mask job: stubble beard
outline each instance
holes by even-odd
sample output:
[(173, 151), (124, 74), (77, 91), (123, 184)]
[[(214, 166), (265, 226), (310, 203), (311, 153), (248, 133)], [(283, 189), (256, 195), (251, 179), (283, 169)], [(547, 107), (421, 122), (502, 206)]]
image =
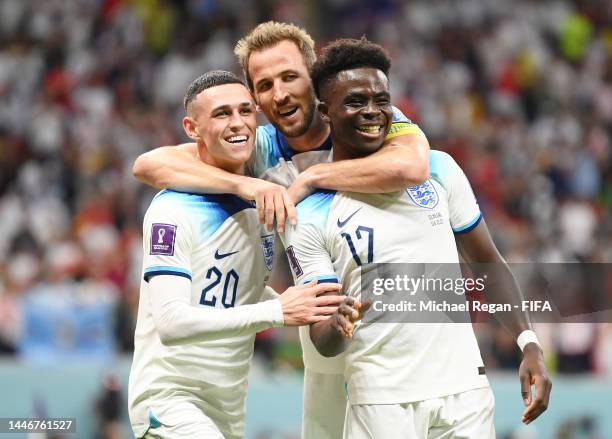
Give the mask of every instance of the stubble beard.
[(288, 129), (283, 127), (279, 125), (275, 125), (276, 127), (285, 137), (290, 138), (300, 137), (306, 133), (312, 125), (315, 115), (314, 95), (312, 96), (313, 104), (309, 107), (308, 111), (304, 113), (304, 118), (302, 122), (296, 126)]

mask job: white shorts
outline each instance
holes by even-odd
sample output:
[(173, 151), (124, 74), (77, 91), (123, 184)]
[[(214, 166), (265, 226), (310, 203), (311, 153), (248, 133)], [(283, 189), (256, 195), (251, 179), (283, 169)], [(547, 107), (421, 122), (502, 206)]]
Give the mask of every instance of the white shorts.
[(174, 402), (162, 410), (158, 408), (159, 414), (154, 415), (154, 422), (151, 422), (149, 428), (143, 437), (145, 439), (197, 439), (201, 438), (212, 439), (237, 439), (241, 436), (234, 436), (222, 433), (217, 425), (199, 408), (195, 404), (185, 401)]
[(493, 421), (494, 409), (494, 396), (489, 386), (448, 396), (410, 403), (401, 404), (359, 405), (348, 405), (344, 429), (344, 439), (472, 439), (495, 439), (495, 433)]
[(344, 377), (342, 374), (330, 374), (314, 372), (306, 368), (304, 374), (303, 418), (302, 425), (302, 439), (338, 439), (342, 437), (347, 402)]

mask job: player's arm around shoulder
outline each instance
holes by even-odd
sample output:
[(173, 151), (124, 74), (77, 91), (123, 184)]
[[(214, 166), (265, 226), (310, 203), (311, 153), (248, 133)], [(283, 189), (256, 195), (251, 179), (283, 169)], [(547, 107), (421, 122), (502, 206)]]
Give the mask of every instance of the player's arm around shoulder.
[(132, 171), (134, 176), (143, 183), (160, 189), (167, 188), (179, 191), (194, 193), (227, 193), (236, 195), (248, 201), (255, 201), (260, 223), (265, 224), (268, 230), (272, 230), (275, 217), (281, 233), (287, 217), (294, 224), (296, 220), (294, 205), (285, 187), (250, 176), (234, 174), (202, 162), (198, 157), (197, 143), (187, 143), (176, 146), (162, 146), (142, 154), (135, 160)]
[(186, 143), (178, 145), (157, 147), (138, 156), (135, 161), (132, 168), (132, 172), (135, 177), (143, 183), (159, 189), (168, 188), (178, 189), (174, 176), (177, 172), (182, 171), (198, 163), (196, 143)]
[(396, 174), (398, 191), (415, 185), (424, 183), (429, 177), (429, 160), (430, 146), (426, 136), (423, 132), (417, 125), (410, 122), (394, 122), (382, 148), (372, 156), (380, 155), (379, 159), (383, 158)]
[(392, 109), (392, 123), (385, 139), (381, 152), (397, 150), (398, 154), (397, 160), (398, 176), (402, 181), (408, 187), (425, 182), (429, 177), (429, 160), (430, 146), (426, 136), (419, 126), (406, 117), (399, 109), (393, 106)]
[(203, 162), (199, 157), (197, 144), (192, 142), (174, 146), (162, 146), (142, 154), (137, 158), (133, 166), (133, 175), (144, 183), (157, 188), (168, 188), (179, 191), (194, 193), (231, 193), (240, 196), (240, 189), (247, 187), (251, 179), (241, 175), (233, 174)]
[(394, 108), (394, 118), (389, 132), (381, 149), (366, 157), (357, 159), (318, 164), (311, 167), (301, 173), (288, 190), (295, 204), (308, 195), (316, 188), (365, 193), (383, 193), (396, 192), (426, 181), (429, 177), (429, 156), (430, 148), (426, 137), (419, 127), (411, 122), (398, 110)]

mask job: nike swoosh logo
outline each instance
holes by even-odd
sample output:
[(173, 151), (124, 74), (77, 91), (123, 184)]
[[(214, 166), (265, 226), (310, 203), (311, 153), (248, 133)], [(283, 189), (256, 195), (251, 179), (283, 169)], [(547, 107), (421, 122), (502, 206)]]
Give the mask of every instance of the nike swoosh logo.
[(341, 221), (339, 217), (337, 220), (337, 226), (340, 227), (340, 228), (345, 226), (356, 213), (360, 210), (361, 210), (361, 207), (358, 209), (349, 216), (343, 221)]
[(239, 252), (239, 250), (237, 251), (227, 253), (223, 254), (219, 253), (219, 250), (217, 249), (214, 256), (215, 258), (215, 259), (219, 260), (227, 257), (231, 255), (235, 254)]

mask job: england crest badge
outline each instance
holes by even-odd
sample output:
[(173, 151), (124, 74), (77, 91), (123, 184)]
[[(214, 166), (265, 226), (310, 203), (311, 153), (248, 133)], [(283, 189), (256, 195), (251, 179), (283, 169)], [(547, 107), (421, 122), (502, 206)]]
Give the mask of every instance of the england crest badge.
[(275, 237), (274, 233), (269, 235), (261, 236), (261, 243), (264, 260), (266, 266), (269, 271), (273, 270), (272, 269), (274, 257)]
[(423, 208), (432, 209), (437, 206), (439, 199), (437, 192), (435, 188), (429, 180), (419, 185), (417, 185), (407, 189), (407, 192), (410, 197), (418, 206)]

